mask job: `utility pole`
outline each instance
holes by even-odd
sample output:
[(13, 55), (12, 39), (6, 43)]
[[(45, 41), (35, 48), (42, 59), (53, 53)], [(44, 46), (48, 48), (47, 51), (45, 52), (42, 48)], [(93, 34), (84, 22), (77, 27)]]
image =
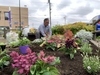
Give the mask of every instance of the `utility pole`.
[(66, 26), (66, 16), (64, 16), (64, 21)]
[(21, 31), (21, 13), (20, 4), (20, 0), (19, 1), (19, 27)]
[(48, 0), (49, 6), (49, 12), (50, 24), (50, 29), (51, 27), (51, 4), (50, 0)]

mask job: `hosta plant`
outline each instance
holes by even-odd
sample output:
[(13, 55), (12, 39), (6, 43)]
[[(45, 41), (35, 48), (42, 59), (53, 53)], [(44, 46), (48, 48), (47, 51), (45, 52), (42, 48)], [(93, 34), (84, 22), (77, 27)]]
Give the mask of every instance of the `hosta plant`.
[(100, 57), (98, 56), (89, 56), (87, 55), (83, 57), (83, 66), (86, 71), (91, 74), (96, 75), (97, 72), (100, 72)]
[(38, 54), (38, 59), (35, 64), (31, 66), (30, 73), (30, 75), (59, 75), (59, 72), (55, 66), (56, 64), (60, 63), (59, 57), (51, 56), (45, 56), (45, 53), (43, 51), (39, 51), (41, 52)]

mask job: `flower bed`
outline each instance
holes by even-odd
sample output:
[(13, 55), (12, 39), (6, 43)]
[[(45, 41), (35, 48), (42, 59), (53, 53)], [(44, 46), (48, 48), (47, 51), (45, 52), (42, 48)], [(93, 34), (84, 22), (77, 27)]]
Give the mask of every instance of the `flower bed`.
[[(82, 45), (80, 46), (80, 50), (77, 48), (78, 47), (78, 44), (77, 45), (75, 41), (77, 39), (73, 38), (73, 35), (71, 35), (71, 32), (69, 31), (70, 32), (65, 34), (65, 38), (66, 40), (65, 40), (65, 43), (62, 43), (65, 44), (59, 48), (55, 48), (55, 50), (52, 50), (52, 47), (56, 47), (57, 46), (58, 40), (57, 39), (54, 39), (51, 41), (50, 39), (48, 43), (55, 43), (56, 42), (56, 45), (55, 46), (53, 46), (52, 45), (49, 48), (46, 48), (46, 45), (45, 46), (41, 46), (39, 44), (36, 44), (34, 43), (34, 44), (31, 44), (29, 46), (32, 51), (32, 52), (29, 51), (29, 54), (24, 55), (20, 54), (19, 47), (16, 47), (16, 48), (10, 48), (8, 49), (10, 51), (10, 54), (13, 51), (16, 51), (15, 53), (12, 53), (15, 54), (16, 57), (12, 56), (12, 54), (11, 55), (13, 58), (12, 58), (12, 61), (11, 64), (9, 64), (7, 67), (5, 67), (3, 69), (1, 69), (0, 75), (12, 75), (12, 74), (15, 75), (17, 71), (18, 73), (24, 74), (24, 75), (36, 75), (36, 74), (39, 74), (39, 75), (48, 75), (49, 74), (49, 75), (90, 75), (89, 73), (91, 73), (91, 74), (97, 74), (97, 75), (100, 75), (100, 61), (99, 60), (100, 60), (100, 53), (98, 52), (97, 48), (92, 44), (92, 46), (89, 44), (88, 40), (87, 41), (84, 39), (84, 41), (82, 41), (78, 38), (79, 40), (78, 41), (81, 41), (77, 43), (80, 43)], [(20, 62), (23, 62), (23, 59), (25, 62), (27, 61), (26, 65), (23, 66), (26, 67), (28, 62), (29, 63), (28, 68), (24, 68), (22, 69), (22, 65), (24, 64)], [(55, 61), (54, 58), (56, 58), (53, 56), (60, 57), (56, 59), (56, 62), (60, 62), (60, 64), (57, 65), (53, 65), (54, 64), (54, 62), (52, 62), (52, 60)], [(29, 62), (28, 59), (31, 61), (32, 59), (34, 59), (34, 57), (35, 57), (35, 61), (34, 62)], [(96, 65), (96, 67), (91, 65), (91, 64)], [(97, 58), (96, 61), (95, 61), (95, 56)], [(31, 57), (31, 53), (33, 53)], [(92, 61), (88, 59), (92, 59)], [(16, 68), (17, 67), (17, 69), (16, 70), (14, 68)], [(85, 61), (89, 60), (88, 62)], [(69, 35), (69, 36), (66, 36), (66, 35)], [(95, 61), (95, 62), (92, 62), (92, 61)], [(25, 70), (25, 72), (22, 71)], [(49, 46), (49, 44), (47, 46)], [(17, 54), (16, 52), (18, 52)], [(34, 53), (36, 54), (34, 55)], [(87, 54), (88, 56), (86, 56)], [(50, 60), (48, 61), (48, 59)], [(13, 65), (11, 65), (13, 63)], [(26, 71), (26, 69), (28, 70)], [(43, 43), (44, 44), (45, 42)], [(32, 58), (29, 58), (32, 57)], [(26, 74), (23, 73), (26, 73)], [(57, 40), (57, 42), (56, 41)], [(76, 49), (74, 50), (74, 49)], [(73, 52), (75, 52), (73, 53)], [(96, 55), (94, 56), (94, 55)], [(97, 56), (97, 55), (99, 55)], [(33, 56), (35, 56), (33, 57)], [(88, 56), (90, 56), (88, 57)], [(60, 60), (59, 59), (60, 58)], [(19, 61), (21, 61), (19, 62)], [(95, 62), (97, 62), (95, 63)], [(33, 64), (35, 64), (33, 65)], [(31, 69), (33, 69), (31, 70)], [(7, 70), (9, 70), (7, 71)], [(16, 71), (14, 72), (14, 71)], [(55, 41), (55, 42), (54, 41)], [(81, 43), (80, 42), (81, 42)], [(51, 49), (50, 48), (51, 48)], [(60, 49), (60, 50), (59, 50)], [(64, 50), (64, 51), (63, 51)], [(39, 52), (40, 52), (40, 53)], [(39, 53), (39, 54), (38, 53)], [(17, 56), (16, 55), (17, 55)], [(17, 60), (16, 59), (17, 59)], [(20, 60), (21, 59), (21, 60)], [(60, 61), (61, 61), (61, 62)], [(17, 63), (16, 63), (17, 62)], [(53, 66), (52, 66), (53, 65)], [(97, 65), (98, 65), (98, 66)], [(13, 68), (12, 68), (13, 67)], [(95, 68), (94, 67), (95, 67)], [(30, 71), (29, 71), (30, 70)], [(98, 72), (99, 72), (99, 73)], [(15, 74), (14, 74), (15, 73)], [(19, 74), (18, 75), (19, 75)]]
[[(75, 55), (74, 59), (70, 59), (69, 56), (65, 55), (63, 52), (59, 51), (46, 50), (42, 47), (40, 47), (37, 45), (30, 45), (30, 47), (34, 52), (39, 53), (41, 49), (42, 50), (47, 54), (45, 55), (53, 55), (57, 57), (60, 57), (61, 61), (61, 63), (60, 64), (56, 66), (60, 73), (60, 75), (89, 75), (86, 71), (85, 69), (84, 71), (83, 64), (82, 59), (83, 61), (83, 59), (80, 52), (78, 51)], [(0, 73), (0, 75), (12, 75), (13, 71), (13, 70), (10, 65), (9, 66), (3, 69)], [(11, 48), (8, 50), (13, 51), (18, 51), (19, 53), (19, 48)], [(96, 49), (92, 44), (93, 51), (94, 53), (92, 54), (96, 54), (95, 48)], [(100, 75), (100, 73), (96, 74), (99, 75)]]

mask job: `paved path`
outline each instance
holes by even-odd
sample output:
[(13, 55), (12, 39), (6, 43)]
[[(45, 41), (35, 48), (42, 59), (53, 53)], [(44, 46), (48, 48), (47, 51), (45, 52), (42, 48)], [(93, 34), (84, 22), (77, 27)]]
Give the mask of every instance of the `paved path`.
[(0, 44), (2, 42), (6, 43), (6, 39), (2, 37), (0, 37)]

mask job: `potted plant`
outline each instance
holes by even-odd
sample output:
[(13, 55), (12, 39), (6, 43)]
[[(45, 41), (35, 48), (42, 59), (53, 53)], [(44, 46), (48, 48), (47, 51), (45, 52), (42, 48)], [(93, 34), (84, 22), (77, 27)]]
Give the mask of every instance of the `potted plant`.
[(24, 38), (19, 39), (19, 47), (20, 51), (22, 54), (26, 54), (26, 52), (27, 48), (29, 48), (28, 44), (30, 44), (30, 39), (29, 41), (26, 37), (22, 37)]

